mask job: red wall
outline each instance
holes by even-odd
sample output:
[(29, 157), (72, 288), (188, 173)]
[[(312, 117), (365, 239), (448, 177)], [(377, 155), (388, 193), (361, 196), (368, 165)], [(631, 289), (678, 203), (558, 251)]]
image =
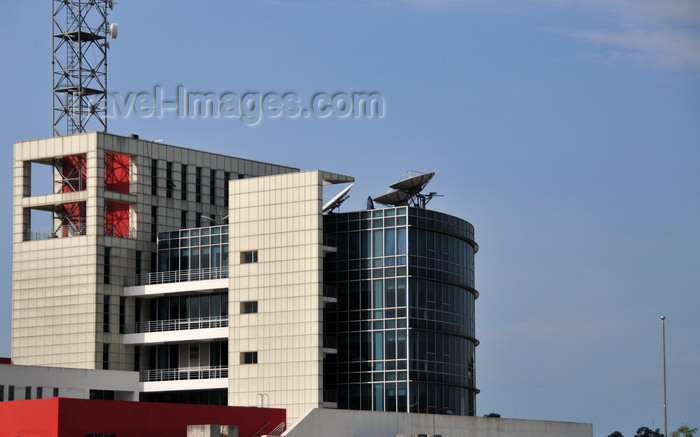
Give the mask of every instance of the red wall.
[(286, 413), (284, 409), (169, 404), (138, 402), (106, 401), (60, 398), (50, 399), (0, 402), (0, 437), (45, 437), (81, 437), (88, 433), (114, 433), (119, 437), (186, 437), (187, 425), (215, 424), (220, 425), (238, 425), (240, 437), (250, 437), (254, 435), (264, 435), (286, 420)]
[(117, 201), (105, 200), (104, 207), (104, 231), (105, 235), (125, 238), (130, 236), (130, 215), (129, 204)]
[(24, 400), (0, 402), (0, 437), (58, 437), (58, 410), (59, 398), (51, 398), (53, 399), (33, 400)]
[(130, 157), (126, 155), (105, 152), (104, 157), (105, 162), (104, 173), (104, 185), (107, 190), (128, 194), (129, 193), (130, 167)]

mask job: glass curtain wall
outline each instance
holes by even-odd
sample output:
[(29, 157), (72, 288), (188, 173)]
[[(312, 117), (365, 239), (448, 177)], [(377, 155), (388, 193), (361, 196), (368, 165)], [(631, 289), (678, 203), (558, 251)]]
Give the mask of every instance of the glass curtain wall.
[(158, 233), (158, 272), (181, 270), (219, 269), (228, 267), (228, 225), (201, 228), (194, 228)]
[(384, 209), (324, 216), (324, 232), (337, 240), (337, 252), (326, 256), (324, 271), (326, 285), (335, 289), (337, 303), (327, 303), (324, 316), (324, 334), (337, 337), (338, 354), (327, 355), (324, 361), (324, 395), (328, 401), (336, 400), (339, 408), (388, 411), (475, 415), (474, 348), (478, 342), (474, 337), (474, 301), (478, 294), (474, 287), (474, 254), (478, 247), (473, 240), (473, 226), (465, 221), (442, 213), (406, 207)]

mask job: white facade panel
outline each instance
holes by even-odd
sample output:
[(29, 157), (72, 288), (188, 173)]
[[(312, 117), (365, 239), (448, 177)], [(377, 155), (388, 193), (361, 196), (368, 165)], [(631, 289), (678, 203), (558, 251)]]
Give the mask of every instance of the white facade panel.
[(228, 289), (229, 283), (228, 277), (227, 278), (217, 279), (197, 281), (178, 282), (170, 283), (124, 287), (124, 295), (130, 297), (155, 297), (169, 294), (186, 292), (209, 291), (224, 288)]
[(218, 389), (228, 388), (228, 378), (217, 378), (215, 379), (167, 381), (145, 382), (140, 383), (140, 392), (146, 392), (178, 391), (191, 390)]
[(123, 334), (123, 344), (143, 345), (148, 344), (159, 344), (183, 342), (203, 341), (228, 338), (229, 332), (228, 326), (218, 328), (196, 329), (189, 330), (171, 331), (145, 333)]

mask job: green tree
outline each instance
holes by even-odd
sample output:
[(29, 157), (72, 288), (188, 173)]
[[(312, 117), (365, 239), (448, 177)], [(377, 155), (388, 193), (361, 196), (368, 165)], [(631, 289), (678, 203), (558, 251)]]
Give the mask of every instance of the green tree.
[(622, 433), (619, 431), (614, 431), (614, 432), (608, 435), (608, 437), (624, 437)]
[(664, 437), (664, 434), (660, 432), (661, 431), (657, 428), (656, 430), (651, 430), (650, 428), (646, 427), (642, 427), (637, 430), (635, 437)]
[(696, 428), (690, 428), (686, 425), (684, 424), (675, 431), (674, 430), (671, 434), (672, 437), (694, 437), (696, 432), (699, 430)]

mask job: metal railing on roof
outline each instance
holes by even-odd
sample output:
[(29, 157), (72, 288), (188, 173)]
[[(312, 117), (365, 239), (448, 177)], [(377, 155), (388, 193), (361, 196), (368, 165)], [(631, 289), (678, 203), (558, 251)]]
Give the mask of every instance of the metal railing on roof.
[(146, 273), (137, 275), (129, 281), (127, 279), (127, 286), (134, 286), (173, 283), (206, 280), (228, 278), (229, 271), (228, 266), (223, 267), (218, 267), (183, 270), (176, 270), (160, 272)]

